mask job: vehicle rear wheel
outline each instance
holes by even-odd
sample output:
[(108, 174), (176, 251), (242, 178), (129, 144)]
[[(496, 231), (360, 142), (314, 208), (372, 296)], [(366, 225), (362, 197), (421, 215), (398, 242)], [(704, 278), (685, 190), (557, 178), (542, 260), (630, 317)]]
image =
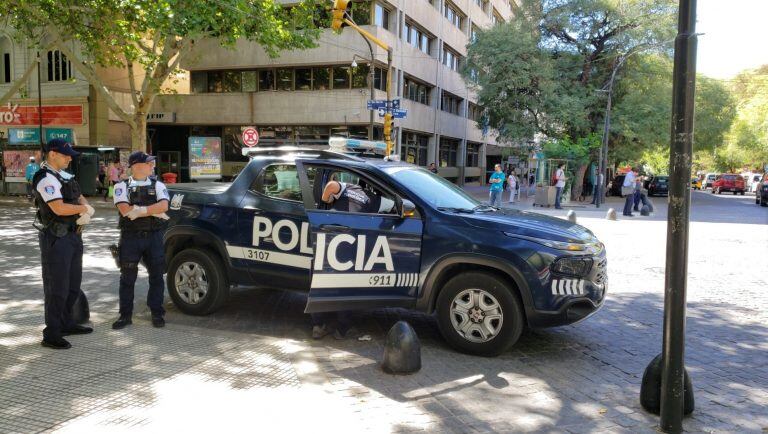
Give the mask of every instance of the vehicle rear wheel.
[(478, 272), (465, 272), (449, 280), (440, 292), (437, 302), (437, 317), (441, 334), (451, 346), (460, 351), (480, 356), (495, 356), (503, 352), (517, 342), (523, 330), (525, 319), (521, 303), (506, 282), (490, 273)]
[(739, 192), (741, 196), (745, 195), (745, 190), (744, 192), (743, 190)]
[(192, 315), (206, 315), (214, 312), (225, 303), (229, 295), (229, 284), (223, 263), (217, 255), (208, 250), (196, 248), (191, 248), (182, 251), (173, 257), (169, 264), (167, 276), (167, 286), (169, 295), (176, 306), (184, 313)]

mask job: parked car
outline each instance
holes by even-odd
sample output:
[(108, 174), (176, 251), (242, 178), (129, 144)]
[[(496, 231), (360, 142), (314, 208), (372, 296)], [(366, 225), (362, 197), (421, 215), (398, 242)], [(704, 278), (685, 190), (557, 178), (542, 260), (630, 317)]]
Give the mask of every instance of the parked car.
[(669, 176), (663, 175), (665, 176), (653, 176), (649, 181), (647, 188), (648, 192), (648, 196), (668, 195), (669, 191)]
[(610, 184), (608, 192), (608, 196), (613, 196), (620, 197), (622, 196), (621, 192), (621, 188), (623, 184), (626, 175), (621, 175), (617, 175)]
[(702, 179), (698, 178), (699, 177), (695, 177), (691, 179), (691, 187), (695, 190), (701, 190), (702, 188)]
[(733, 174), (724, 174), (719, 176), (718, 176), (713, 184), (712, 191), (713, 194), (720, 194), (724, 191), (730, 191), (736, 194), (744, 195), (745, 191), (745, 183), (744, 179), (741, 175)]
[(703, 189), (711, 188), (714, 182), (718, 175), (719, 174), (712, 173), (708, 173), (705, 178), (704, 180), (704, 184)]
[(761, 180), (757, 183), (756, 190), (756, 204), (763, 206), (768, 206), (768, 173), (763, 175)]

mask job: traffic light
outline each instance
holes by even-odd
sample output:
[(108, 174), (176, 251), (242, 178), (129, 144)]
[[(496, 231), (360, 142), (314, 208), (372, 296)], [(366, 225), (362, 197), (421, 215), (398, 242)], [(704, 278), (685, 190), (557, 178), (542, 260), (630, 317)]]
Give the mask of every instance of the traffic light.
[(340, 30), (344, 20), (344, 15), (348, 4), (350, 0), (334, 0), (332, 12), (332, 19), (331, 28), (334, 30)]
[(391, 113), (387, 113), (384, 115), (383, 134), (385, 141), (390, 141), (392, 136), (392, 115)]

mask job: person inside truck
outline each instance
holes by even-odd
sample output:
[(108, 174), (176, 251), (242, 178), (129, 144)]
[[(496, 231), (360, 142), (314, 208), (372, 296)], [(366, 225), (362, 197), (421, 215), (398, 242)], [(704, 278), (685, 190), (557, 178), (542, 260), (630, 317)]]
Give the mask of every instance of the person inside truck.
[(322, 195), (322, 201), (330, 205), (331, 209), (336, 211), (362, 213), (390, 213), (394, 211), (395, 207), (394, 201), (379, 194), (372, 188), (368, 188), (364, 181), (360, 180), (356, 183), (349, 183), (337, 181), (339, 174), (334, 174), (324, 188)]

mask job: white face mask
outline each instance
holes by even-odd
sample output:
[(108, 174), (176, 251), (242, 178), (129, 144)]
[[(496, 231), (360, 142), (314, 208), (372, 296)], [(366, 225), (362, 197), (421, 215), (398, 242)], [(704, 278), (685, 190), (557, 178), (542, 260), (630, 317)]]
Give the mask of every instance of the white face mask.
[(61, 177), (65, 180), (69, 180), (75, 177), (75, 175), (69, 173), (62, 169), (58, 172)]

